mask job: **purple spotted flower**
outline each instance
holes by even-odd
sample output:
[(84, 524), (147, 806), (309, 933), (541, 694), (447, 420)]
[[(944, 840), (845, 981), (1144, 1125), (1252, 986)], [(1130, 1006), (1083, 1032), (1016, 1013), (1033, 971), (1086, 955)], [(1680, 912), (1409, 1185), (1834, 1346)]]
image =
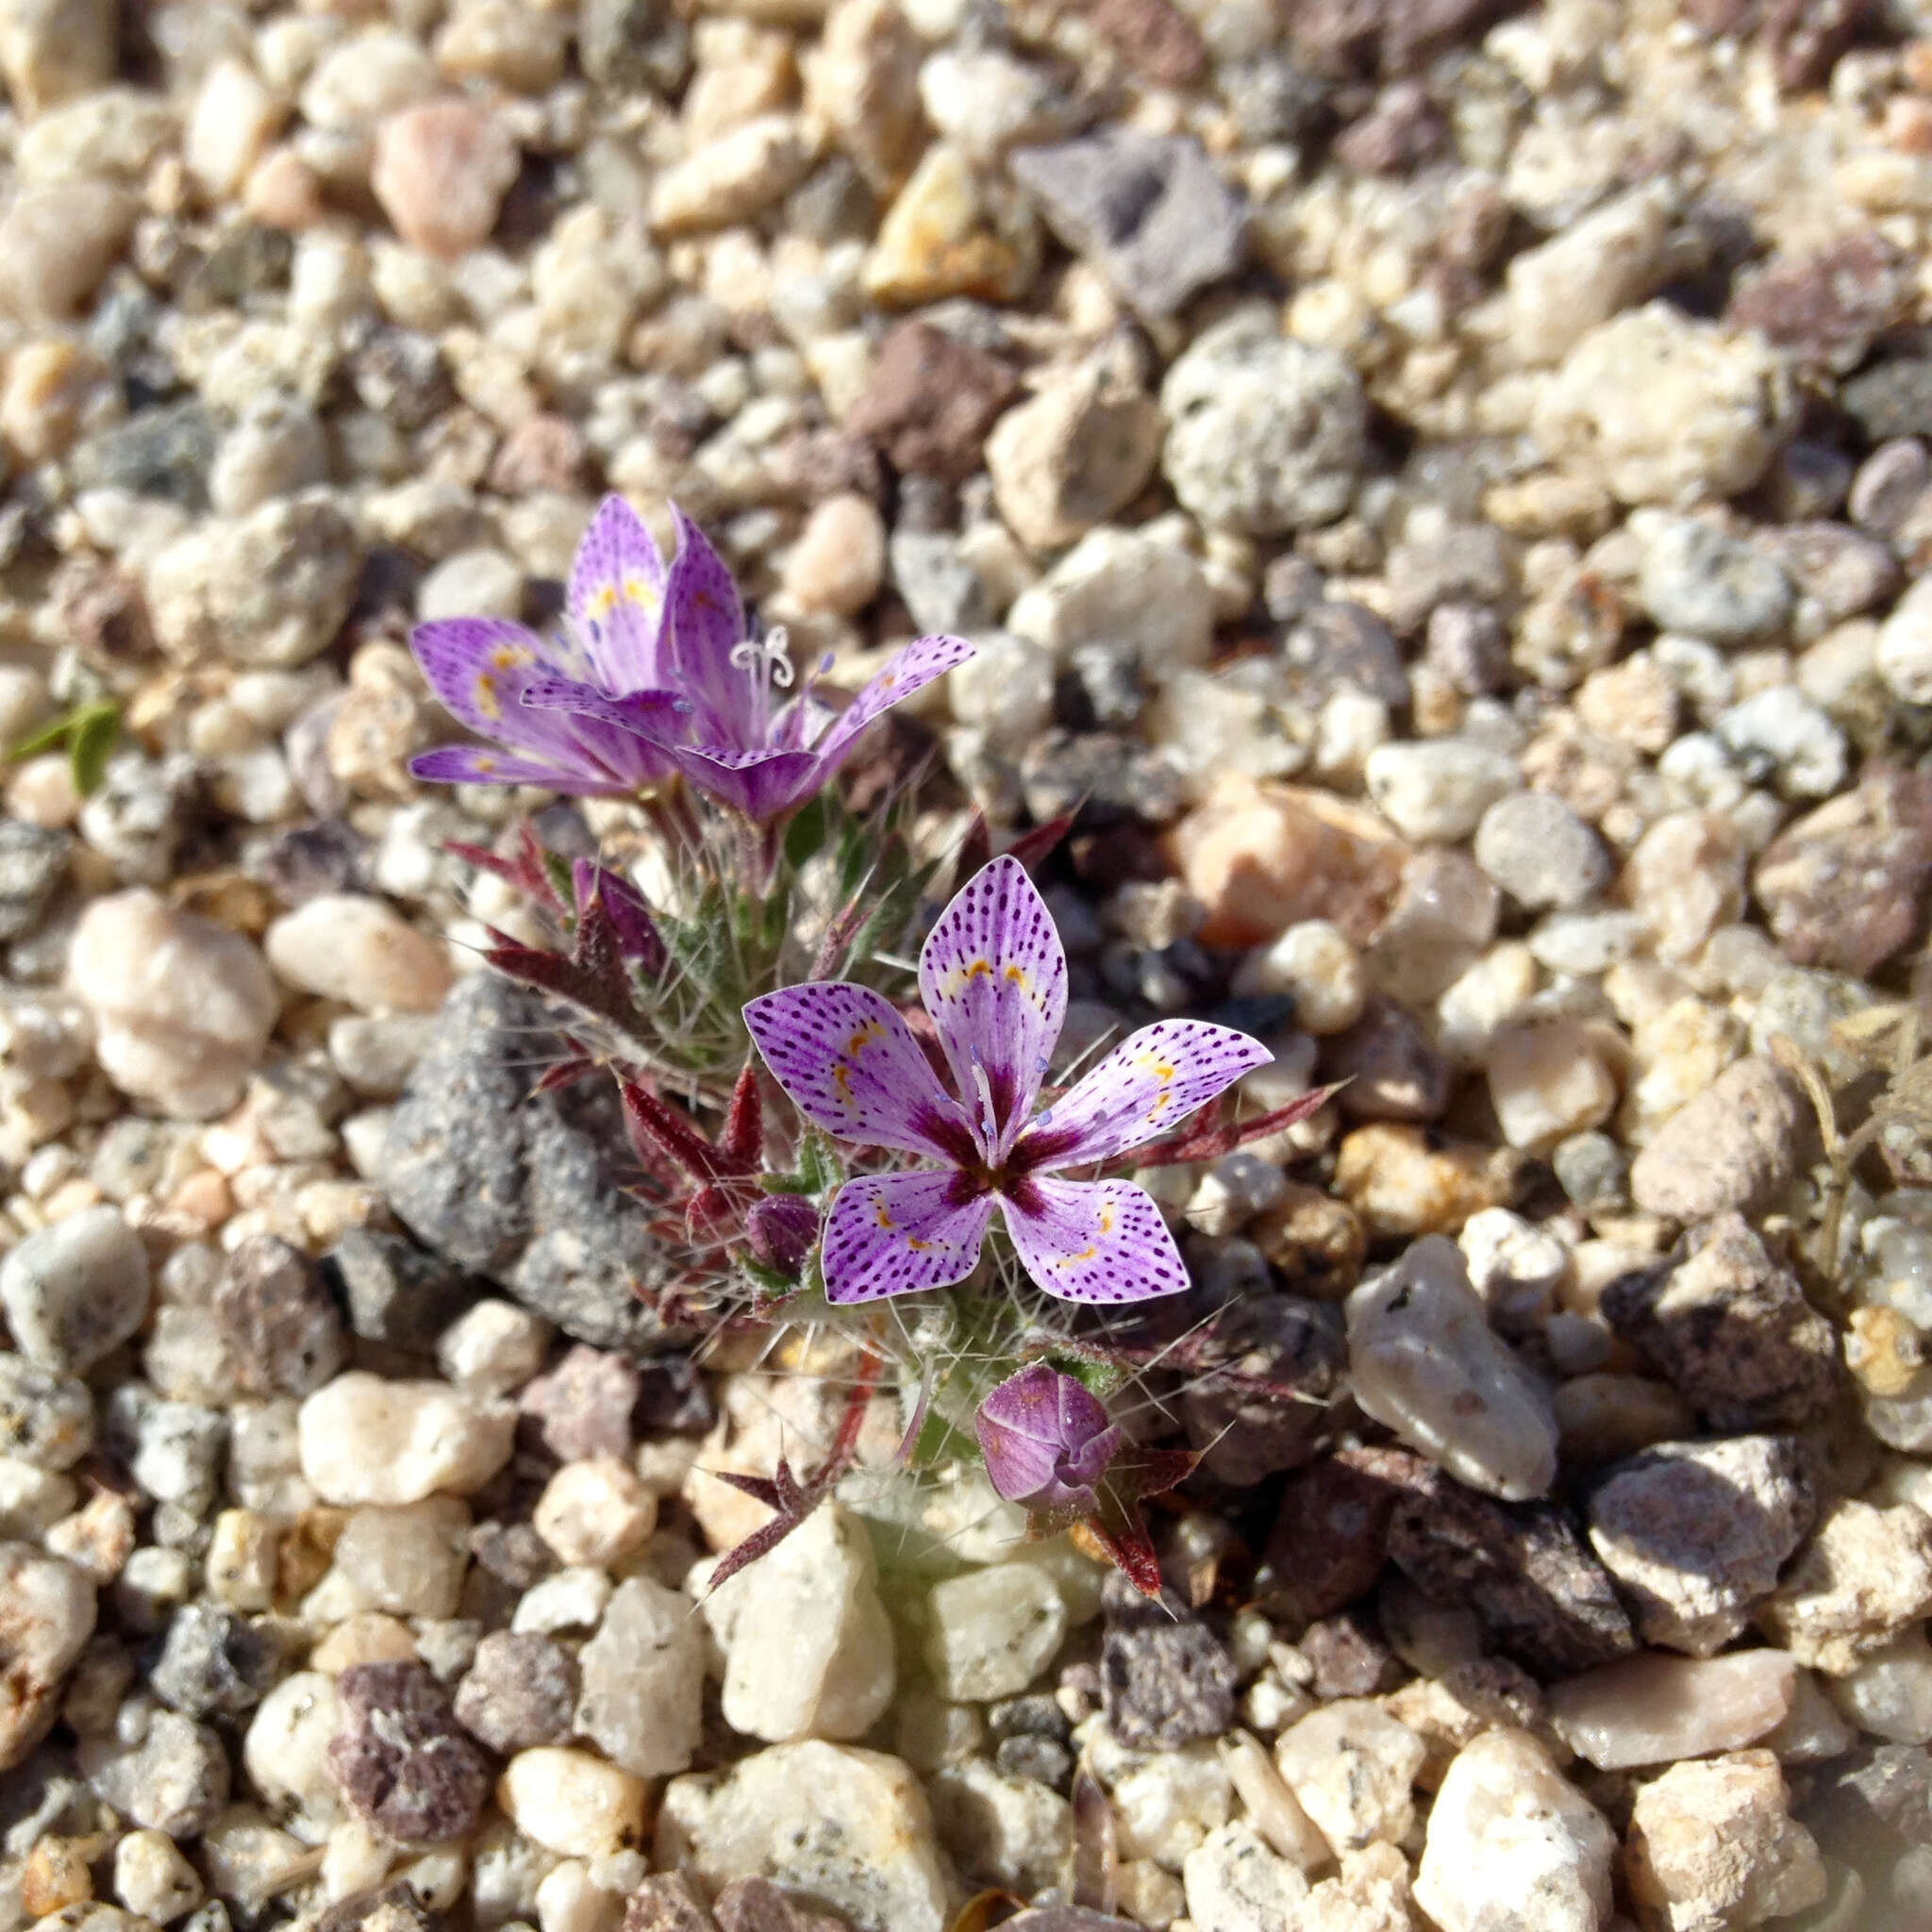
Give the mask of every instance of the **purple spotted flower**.
[(1103, 1403), (1076, 1379), (1042, 1362), (1032, 1364), (995, 1387), (982, 1401), (974, 1421), (989, 1479), (1000, 1496), (1040, 1511), (1093, 1508), (1096, 1487), (1122, 1443), (1122, 1429), (1112, 1423)]
[(879, 993), (858, 985), (814, 981), (764, 995), (745, 1007), (746, 1024), (778, 1082), (808, 1119), (842, 1138), (925, 1156), (939, 1166), (854, 1177), (842, 1186), (826, 1221), (823, 1256), (827, 1298), (848, 1304), (959, 1282), (973, 1270), (996, 1205), (1025, 1271), (1049, 1294), (1074, 1301), (1120, 1303), (1176, 1292), (1189, 1285), (1176, 1247), (1151, 1196), (1128, 1180), (1067, 1181), (1058, 1171), (1110, 1159), (1178, 1124), (1271, 1055), (1248, 1035), (1203, 1023), (1166, 1020), (1137, 1032), (1046, 1110), (1032, 1110), (1065, 1014), (1067, 966), (1050, 913), (1019, 861), (1006, 856), (971, 878), (938, 921), (921, 954), (919, 988), (963, 1101), (943, 1090), (902, 1015)]
[(411, 642), (432, 689), (459, 721), (514, 755), (473, 747), (441, 747), (411, 761), (416, 775), (435, 779), (527, 783), (564, 792), (628, 792), (680, 772), (689, 783), (758, 824), (769, 825), (809, 799), (831, 777), (867, 723), (973, 653), (963, 639), (929, 636), (906, 647), (836, 716), (805, 691), (787, 703), (774, 698), (793, 681), (781, 632), (752, 641), (732, 575), (695, 525), (673, 506), (678, 545), (668, 566), (648, 531), (624, 500), (612, 495), (597, 511), (574, 564), (564, 635), (548, 641), (503, 619), (455, 620), (418, 626)]

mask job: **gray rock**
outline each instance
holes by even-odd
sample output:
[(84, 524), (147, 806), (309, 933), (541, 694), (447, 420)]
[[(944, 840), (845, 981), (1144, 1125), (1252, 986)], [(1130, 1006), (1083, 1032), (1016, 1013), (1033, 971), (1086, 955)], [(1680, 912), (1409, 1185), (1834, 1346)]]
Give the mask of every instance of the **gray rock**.
[(997, 621), (998, 614), (981, 575), (963, 555), (958, 538), (950, 532), (930, 532), (902, 527), (893, 532), (889, 548), (891, 577), (920, 630), (930, 633), (971, 634), (986, 630)]
[(1476, 830), (1474, 852), (1483, 871), (1521, 904), (1529, 908), (1574, 908), (1591, 899), (1609, 882), (1611, 860), (1596, 832), (1563, 800), (1546, 791), (1523, 791), (1500, 800), (1488, 809)]
[(1243, 308), (1203, 333), (1169, 369), (1159, 396), (1171, 423), (1163, 456), (1163, 470), (1183, 505), (1209, 527), (1265, 537), (1334, 521), (1347, 508), (1367, 456), (1365, 403), (1359, 379), (1340, 354), (1283, 338), (1273, 308)]
[(355, 1336), (415, 1352), (431, 1353), (441, 1333), (475, 1298), (473, 1287), (439, 1255), (428, 1253), (405, 1237), (365, 1227), (349, 1230), (323, 1264), (340, 1285)]
[(1114, 127), (1084, 139), (1018, 150), (1009, 158), (1013, 176), (1034, 196), (1052, 229), (1075, 253), (1092, 257), (1126, 300), (1144, 316), (1157, 320), (1173, 315), (1199, 290), (1233, 273), (1242, 261), (1245, 244), (1243, 203), (1217, 174), (1198, 142), (1176, 136), (1153, 136)]
[(218, 439), (214, 416), (198, 397), (142, 409), (123, 423), (84, 440), (69, 454), (68, 468), (76, 490), (116, 489), (172, 502), (192, 512), (208, 508), (208, 479)]
[(0, 820), (0, 941), (9, 942), (29, 934), (38, 924), (64, 876), (74, 843), (72, 834), (58, 828), (42, 828), (16, 819)]
[(643, 1208), (620, 1191), (612, 1160), (625, 1143), (612, 1085), (588, 1081), (561, 1094), (539, 1094), (527, 1040), (547, 1024), (541, 1002), (491, 974), (459, 982), (442, 1008), (428, 1045), (394, 1108), (381, 1161), (387, 1199), (406, 1226), (447, 1261), (487, 1276), (572, 1336), (599, 1346), (644, 1347), (664, 1341), (667, 1331), (638, 1293), (663, 1283), (666, 1263)]
[(1843, 383), (1839, 391), (1841, 406), (1860, 425), (1869, 442), (1932, 433), (1932, 358), (1905, 358), (1875, 364)]
[(1316, 1455), (1328, 1422), (1328, 1404), (1340, 1399), (1347, 1357), (1339, 1312), (1331, 1306), (1287, 1295), (1260, 1295), (1228, 1307), (1213, 1326), (1207, 1365), (1190, 1374), (1179, 1404), (1191, 1442), (1203, 1452), (1205, 1466), (1220, 1480), (1245, 1487), (1274, 1472), (1300, 1466)]
[(1648, 543), (1641, 568), (1639, 591), (1644, 608), (1659, 628), (1683, 632), (1722, 644), (1740, 644), (1781, 630), (1790, 612), (1792, 594), (1790, 581), (1774, 557), (1695, 518), (1671, 518)]
[(228, 1417), (224, 1411), (186, 1402), (163, 1400), (142, 1383), (127, 1382), (115, 1389), (104, 1407), (104, 1444), (122, 1462), (141, 1489), (158, 1503), (175, 1504), (199, 1518), (212, 1507), (220, 1489), (223, 1458), (228, 1438)]
[(1718, 1215), (1693, 1231), (1685, 1256), (1674, 1262), (1622, 1276), (1604, 1291), (1600, 1307), (1608, 1324), (1690, 1400), (1713, 1428), (1728, 1430), (1796, 1427), (1818, 1419), (1830, 1406), (1840, 1386), (1838, 1343), (1830, 1323), (1809, 1305), (1795, 1275), (1780, 1265), (1740, 1213)]
[(668, 0), (587, 0), (576, 30), (579, 57), (586, 75), (600, 85), (626, 94), (644, 85), (667, 94), (675, 92), (690, 71), (689, 28)]
[(282, 1673), (282, 1648), (266, 1631), (219, 1603), (196, 1602), (183, 1606), (170, 1621), (160, 1656), (148, 1677), (153, 1690), (172, 1707), (193, 1718), (238, 1717), (256, 1707)]
[(1231, 1657), (1223, 1641), (1170, 1591), (1153, 1605), (1118, 1573), (1110, 1573), (1102, 1590), (1107, 1618), (1100, 1669), (1103, 1707), (1109, 1731), (1129, 1749), (1169, 1752), (1196, 1740), (1222, 1736), (1231, 1725), (1237, 1676)]
[(128, 885), (164, 885), (173, 873), (177, 850), (201, 815), (204, 804), (200, 771), (192, 758), (176, 754), (156, 760), (130, 752), (116, 755), (109, 762), (102, 783), (82, 807), (78, 826), (87, 844), (108, 860), (118, 878)]
[(1779, 1571), (1810, 1525), (1814, 1501), (1793, 1438), (1742, 1436), (1718, 1441), (1665, 1443), (1611, 1468), (1588, 1503), (1591, 1544), (1619, 1582), (1644, 1641), (1702, 1657), (1712, 1655), (1744, 1628), (1751, 1606), (1775, 1586)]
[(0, 1352), (0, 1452), (51, 1471), (67, 1470), (92, 1445), (94, 1430), (92, 1396), (85, 1384), (19, 1353)]
[(79, 1765), (98, 1796), (131, 1824), (184, 1840), (198, 1836), (212, 1824), (228, 1799), (231, 1777), (230, 1763), (219, 1737), (210, 1727), (169, 1709), (154, 1709), (144, 1721), (81, 1742)]
[(1038, 824), (1077, 810), (1083, 831), (1136, 819), (1152, 825), (1165, 824), (1180, 815), (1186, 802), (1180, 775), (1165, 757), (1119, 735), (1098, 732), (1078, 736), (1056, 729), (1033, 742), (1021, 761), (1021, 778), (1027, 810)]
[(150, 1284), (146, 1251), (115, 1207), (102, 1206), (86, 1209), (28, 1235), (0, 1261), (0, 1302), (14, 1338), (25, 1354), (54, 1369), (85, 1371), (134, 1334), (146, 1314)]
[(491, 1749), (508, 1756), (525, 1748), (561, 1743), (568, 1740), (578, 1691), (578, 1666), (569, 1651), (546, 1636), (498, 1631), (482, 1638), (472, 1664), (457, 1689), (454, 1707), (457, 1719)]
[(1387, 624), (1363, 606), (1344, 601), (1317, 603), (1293, 618), (1283, 638), (1280, 656), (1290, 672), (1298, 698), (1315, 709), (1340, 690), (1350, 689), (1379, 698), (1394, 708), (1408, 705), (1410, 692), (1401, 653)]

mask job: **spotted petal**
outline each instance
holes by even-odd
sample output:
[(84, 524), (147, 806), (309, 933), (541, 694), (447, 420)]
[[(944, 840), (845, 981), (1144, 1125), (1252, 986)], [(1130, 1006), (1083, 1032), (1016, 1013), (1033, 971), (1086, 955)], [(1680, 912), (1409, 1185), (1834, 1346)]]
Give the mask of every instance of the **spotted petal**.
[(1083, 1303), (1129, 1303), (1179, 1292), (1190, 1285), (1184, 1263), (1156, 1204), (1143, 1189), (1124, 1179), (1080, 1183), (1037, 1175), (1018, 1185), (1004, 1200), (1007, 1229), (1022, 1264), (1038, 1286), (1056, 1298)]
[(958, 1103), (944, 1093), (905, 1020), (881, 994), (868, 988), (841, 982), (807, 982), (762, 995), (744, 1007), (745, 1024), (781, 1087), (807, 1117), (839, 1138), (955, 1159), (972, 1152), (972, 1137)]
[(1068, 1094), (1036, 1118), (1015, 1145), (1015, 1161), (1035, 1168), (1062, 1168), (1110, 1158), (1169, 1131), (1246, 1073), (1272, 1060), (1270, 1050), (1246, 1033), (1199, 1021), (1162, 1021), (1136, 1032), (1084, 1076)]
[(826, 1221), (822, 1257), (827, 1301), (844, 1305), (951, 1285), (964, 1278), (976, 1264), (994, 1202), (989, 1193), (971, 1194), (955, 1171), (925, 1170), (891, 1174), (858, 1176), (843, 1184)]
[(598, 681), (617, 694), (662, 685), (658, 645), (668, 572), (654, 538), (624, 497), (607, 495), (587, 530), (575, 558), (569, 588), (569, 615), (573, 633), (581, 644)]
[(883, 712), (974, 655), (974, 646), (961, 637), (935, 635), (916, 640), (897, 653), (865, 687), (827, 730), (816, 748), (829, 774), (841, 762), (865, 726)]
[(672, 511), (677, 533), (677, 548), (669, 572), (666, 591), (666, 636), (662, 644), (669, 670), (668, 681), (695, 705), (698, 736), (708, 742), (749, 750), (758, 741), (754, 681), (746, 666), (733, 661), (733, 653), (747, 636), (741, 598), (732, 575), (698, 527), (674, 506)]
[[(989, 1156), (997, 1161), (1030, 1112), (1045, 1066), (1064, 1023), (1067, 994), (1065, 956), (1050, 912), (1020, 861), (1003, 855), (975, 874), (953, 898), (924, 944), (919, 974), (922, 1001), (932, 1017), (960, 1091), (981, 1115), (980, 1131)], [(983, 1073), (987, 1091), (983, 1099), (977, 1088)]]
[(674, 763), (691, 784), (757, 824), (765, 824), (788, 813), (814, 794), (823, 781), (821, 758), (815, 751), (798, 749), (737, 751), (702, 745), (671, 748)]
[(515, 757), (486, 746), (446, 745), (412, 757), (408, 768), (412, 775), (428, 782), (534, 786), (563, 795), (603, 795), (622, 792), (632, 789), (627, 785), (587, 769), (568, 771), (532, 759)]
[(499, 618), (459, 618), (421, 624), (411, 632), (410, 646), (425, 679), (443, 706), (466, 727), (486, 737), (501, 738), (520, 725), (517, 712), (523, 691), (534, 679), (548, 675), (553, 669), (541, 641), (523, 625)]

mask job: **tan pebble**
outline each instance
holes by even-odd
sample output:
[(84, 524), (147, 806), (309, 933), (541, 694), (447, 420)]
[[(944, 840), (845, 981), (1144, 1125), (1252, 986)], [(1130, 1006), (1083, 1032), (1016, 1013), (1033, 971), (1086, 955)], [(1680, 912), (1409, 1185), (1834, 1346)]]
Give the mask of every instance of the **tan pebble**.
[(8, 362), (4, 389), (0, 389), (0, 433), (12, 454), (31, 465), (60, 457), (86, 429), (110, 421), (118, 397), (111, 374), (92, 353), (80, 345), (61, 340), (41, 340), (23, 345)]
[(402, 239), (432, 255), (454, 258), (483, 242), (494, 225), (501, 204), (521, 165), (517, 146), (501, 120), (485, 108), (465, 100), (438, 100), (408, 106), (386, 118), (378, 129), (370, 179), (374, 192)]
[(370, 1611), (356, 1614), (337, 1625), (313, 1648), (309, 1665), (315, 1670), (334, 1676), (354, 1665), (373, 1662), (414, 1660), (417, 1655), (415, 1640), (407, 1624), (383, 1612)]
[(134, 1548), (136, 1532), (135, 1511), (129, 1499), (114, 1491), (99, 1490), (78, 1512), (49, 1527), (44, 1540), (48, 1550), (74, 1564), (103, 1588), (119, 1576)]
[(863, 269), (866, 293), (888, 307), (909, 307), (956, 295), (971, 295), (996, 302), (1016, 299), (1032, 280), (1040, 255), (1037, 226), (1023, 204), (1003, 202), (956, 146), (935, 142), (888, 210)]
[(786, 591), (805, 609), (851, 616), (863, 608), (877, 593), (885, 570), (886, 532), (879, 512), (867, 497), (847, 492), (828, 499), (815, 508), (786, 558), (782, 578)]
[(4, 795), (8, 815), (44, 828), (59, 828), (74, 824), (83, 803), (75, 786), (69, 758), (57, 752), (27, 758), (12, 774)]
[(169, 1199), (169, 1209), (197, 1224), (208, 1232), (218, 1229), (233, 1211), (234, 1204), (226, 1178), (212, 1168), (205, 1168), (188, 1179)]
[(1921, 1332), (1895, 1309), (1880, 1306), (1863, 1306), (1851, 1311), (1844, 1349), (1846, 1364), (1859, 1382), (1872, 1395), (1890, 1399), (1905, 1394), (1915, 1381), (1924, 1362)]
[(67, 1838), (42, 1837), (33, 1845), (20, 1873), (20, 1903), (29, 1916), (41, 1918), (91, 1900), (93, 1894), (85, 1841)]
[(1471, 1215), (1484, 1208), (1507, 1205), (1515, 1192), (1522, 1157), (1514, 1151), (1447, 1140), (1416, 1125), (1374, 1122), (1348, 1133), (1339, 1147), (1334, 1185), (1338, 1194), (1359, 1216), (1369, 1236), (1456, 1234)]
[(642, 1545), (656, 1525), (657, 1499), (628, 1466), (615, 1457), (598, 1457), (565, 1464), (554, 1475), (532, 1511), (532, 1524), (539, 1535), (566, 1564), (606, 1568)]
[(647, 1789), (643, 1780), (587, 1752), (556, 1747), (539, 1747), (520, 1753), (510, 1760), (498, 1785), (498, 1801), (504, 1812), (527, 1839), (562, 1857), (599, 1857), (638, 1846), (643, 1838)]
[(327, 212), (321, 182), (311, 166), (292, 148), (282, 144), (268, 151), (248, 175), (242, 196), (243, 210), (261, 226), (287, 232), (301, 232), (321, 223)]

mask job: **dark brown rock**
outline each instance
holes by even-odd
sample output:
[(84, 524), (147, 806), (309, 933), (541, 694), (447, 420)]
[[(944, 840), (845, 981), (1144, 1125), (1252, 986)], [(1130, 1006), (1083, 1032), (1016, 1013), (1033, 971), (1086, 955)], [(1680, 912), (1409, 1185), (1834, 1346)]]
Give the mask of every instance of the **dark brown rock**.
[(634, 1445), (633, 1416), (643, 1382), (639, 1368), (625, 1357), (580, 1343), (572, 1347), (553, 1369), (528, 1382), (519, 1395), (520, 1410), (538, 1422), (545, 1446), (563, 1462), (599, 1456), (623, 1456)]
[[(1369, 1590), (1386, 1560), (1389, 1523), (1405, 1489), (1400, 1476), (1411, 1460), (1398, 1452), (1368, 1450), (1340, 1453), (1293, 1475), (1285, 1487), (1255, 1584), (1256, 1598), (1290, 1630), (1331, 1614), (1356, 1601)], [(1390, 1453), (1397, 1457), (1394, 1474), (1380, 1465)]]
[(1337, 1100), (1343, 1112), (1354, 1119), (1423, 1123), (1440, 1118), (1448, 1104), (1451, 1067), (1404, 1007), (1377, 996), (1370, 1001), (1360, 1019), (1351, 1027), (1323, 1041), (1322, 1078), (1329, 1082), (1346, 1082)]
[(1860, 28), (1876, 10), (1873, 0), (1767, 0), (1763, 14), (1763, 37), (1772, 50), (1777, 77), (1783, 87), (1793, 90), (1818, 87), (1826, 80), (1840, 55), (1848, 49)]
[(1631, 1654), (1639, 1645), (1609, 1578), (1562, 1509), (1549, 1503), (1508, 1504), (1472, 1491), (1413, 1457), (1409, 1484), (1390, 1519), (1390, 1555), (1424, 1593), (1441, 1602), (1474, 1608), (1493, 1646), (1542, 1678), (1575, 1674)]
[(1379, 95), (1369, 112), (1340, 132), (1333, 144), (1334, 156), (1346, 166), (1367, 174), (1389, 175), (1406, 174), (1442, 149), (1449, 138), (1449, 126), (1420, 84), (1408, 80), (1394, 82)]
[(717, 1932), (716, 1923), (695, 1893), (689, 1879), (682, 1873), (673, 1872), (647, 1876), (627, 1900), (621, 1932)]
[(869, 385), (844, 421), (846, 432), (869, 440), (897, 471), (933, 474), (957, 482), (981, 466), (984, 436), (1017, 391), (1016, 377), (1004, 362), (920, 321), (897, 324), (881, 344)]
[(749, 1877), (727, 1884), (719, 1893), (712, 1910), (721, 1932), (851, 1932), (847, 1921), (819, 1906), (803, 1901), (761, 1877)]
[(1413, 73), (1447, 47), (1471, 40), (1509, 8), (1505, 0), (1300, 0), (1287, 14), (1291, 45), (1306, 59), (1328, 72), (1377, 72), (1389, 77)]
[(1220, 1639), (1170, 1590), (1154, 1605), (1117, 1574), (1110, 1574), (1102, 1591), (1108, 1626), (1103, 1638), (1100, 1670), (1103, 1708), (1112, 1735), (1131, 1749), (1172, 1751), (1192, 1740), (1222, 1736), (1232, 1724), (1237, 1679), (1233, 1661)]
[(415, 1662), (376, 1662), (350, 1666), (337, 1680), (342, 1717), (328, 1748), (328, 1765), (345, 1800), (360, 1817), (390, 1839), (439, 1842), (463, 1837), (475, 1827), (491, 1787), (491, 1760), (457, 1720), (449, 1693), (427, 1668)]
[(1926, 886), (1932, 879), (1932, 774), (1879, 766), (1868, 769), (1856, 790), (1840, 794), (1791, 824), (1763, 851), (1753, 875), (1753, 890), (1784, 953), (1796, 963), (1867, 976), (1911, 941), (1920, 924)]
[(210, 1304), (233, 1356), (239, 1386), (251, 1394), (308, 1394), (334, 1376), (347, 1359), (347, 1341), (341, 1317), (319, 1263), (291, 1245), (267, 1233), (248, 1237), (227, 1257)]
[(1691, 1231), (1682, 1258), (1621, 1277), (1603, 1293), (1600, 1309), (1614, 1330), (1690, 1400), (1709, 1425), (1722, 1431), (1793, 1428), (1816, 1420), (1829, 1407), (1840, 1386), (1839, 1357), (1832, 1324), (1808, 1304), (1795, 1275), (1780, 1264), (1740, 1213), (1720, 1215)]
[(1859, 365), (1876, 336), (1898, 321), (1910, 303), (1910, 269), (1898, 251), (1874, 232), (1860, 229), (1814, 253), (1793, 256), (1780, 252), (1739, 281), (1724, 317), (1731, 325), (1754, 328), (1815, 367), (1841, 375)]
[(542, 1635), (498, 1630), (482, 1638), (472, 1664), (457, 1688), (453, 1709), (458, 1722), (494, 1751), (507, 1756), (526, 1748), (561, 1743), (569, 1737), (579, 1687), (575, 1657), (559, 1644)]
[(1222, 1481), (1246, 1487), (1277, 1471), (1297, 1467), (1317, 1454), (1329, 1420), (1328, 1406), (1340, 1397), (1348, 1361), (1339, 1313), (1332, 1306), (1286, 1295), (1263, 1295), (1245, 1300), (1221, 1315), (1206, 1343), (1207, 1364), (1191, 1367), (1180, 1407), (1191, 1444), (1202, 1451), (1205, 1468)]
[(1092, 0), (1091, 16), (1098, 30), (1118, 48), (1130, 66), (1142, 76), (1161, 86), (1182, 86), (1196, 79), (1206, 64), (1206, 51), (1195, 25), (1168, 0)]
[(442, 1915), (429, 1909), (407, 1882), (397, 1882), (376, 1890), (358, 1893), (329, 1907), (315, 1923), (314, 1932), (440, 1932), (444, 1923)]

